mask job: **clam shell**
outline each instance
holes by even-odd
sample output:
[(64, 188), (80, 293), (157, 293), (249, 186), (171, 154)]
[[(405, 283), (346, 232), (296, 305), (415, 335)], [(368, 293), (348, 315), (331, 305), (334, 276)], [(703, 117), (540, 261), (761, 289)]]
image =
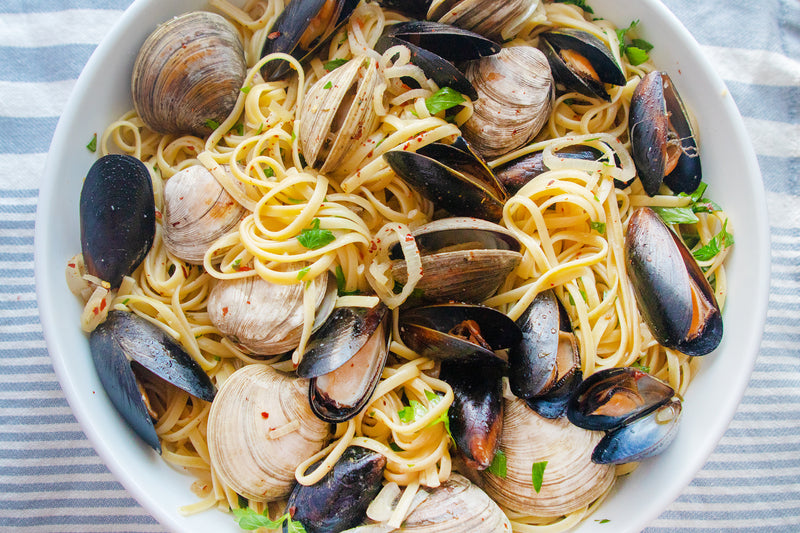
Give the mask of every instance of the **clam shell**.
[[(591, 461), (592, 452), (604, 434), (600, 432), (589, 431), (574, 426), (564, 417), (553, 420), (542, 418), (527, 407), (521, 399), (505, 399), (503, 431), (500, 438), (500, 448), (505, 454), (507, 462), (507, 478), (501, 478), (488, 471), (482, 471), (486, 492), (502, 506), (514, 511), (537, 516), (561, 516), (587, 506), (603, 494), (615, 480), (614, 467), (607, 465), (598, 465)], [(531, 473), (533, 463), (547, 461), (540, 493), (536, 493), (532, 485)]]
[(132, 94), (135, 109), (148, 128), (160, 133), (207, 135), (212, 130), (205, 123), (210, 120), (220, 123), (229, 115), (237, 100), (246, 72), (243, 47), (237, 29), (220, 15), (207, 12), (192, 12), (172, 19), (158, 26), (143, 44), (135, 61), (132, 77)]
[(428, 12), (428, 19), (464, 28), (498, 41), (503, 41), (502, 30), (525, 15), (532, 13), (538, 4), (540, 0), (507, 0), (500, 2), (493, 2), (489, 7), (484, 0), (445, 0), (432, 2), (431, 6)]
[[(255, 364), (243, 367), (231, 375), (219, 390), (210, 410), (208, 425), (208, 442), (211, 465), (214, 472), (224, 482), (245, 498), (257, 501), (274, 501), (288, 496), (295, 482), (295, 469), (300, 463), (320, 450), (329, 434), (329, 425), (316, 418), (311, 411), (306, 398), (308, 381), (279, 373), (268, 366)], [(270, 433), (291, 423), (297, 423), (297, 429), (272, 439)]]

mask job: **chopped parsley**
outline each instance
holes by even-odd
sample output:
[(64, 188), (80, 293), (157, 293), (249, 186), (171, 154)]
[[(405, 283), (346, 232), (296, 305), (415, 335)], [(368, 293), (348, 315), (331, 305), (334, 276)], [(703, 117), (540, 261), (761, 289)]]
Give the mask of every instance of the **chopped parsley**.
[(595, 519), (595, 522), (598, 522), (599, 524), (603, 524), (608, 523), (611, 521), (608, 519)]
[(405, 423), (412, 423), (424, 415), (428, 412), (427, 408), (419, 402), (415, 400), (410, 400), (409, 405), (398, 411), (398, 414), (401, 421)]
[(491, 465), (488, 467), (487, 471), (499, 477), (503, 478), (507, 478), (507, 460), (505, 455), (502, 450), (498, 449), (493, 459)]
[(620, 54), (625, 54), (631, 64), (635, 66), (645, 62), (649, 59), (649, 51), (653, 49), (653, 45), (644, 39), (635, 38), (631, 38), (631, 44), (626, 44), (626, 37), (627, 33), (635, 30), (639, 23), (639, 20), (635, 20), (626, 28), (616, 30), (620, 45)]
[(357, 290), (349, 291), (345, 290), (346, 284), (346, 280), (343, 273), (342, 267), (339, 265), (336, 266), (335, 273), (337, 284), (338, 296), (345, 296), (357, 294), (360, 292)]
[(310, 268), (312, 267), (308, 266), (303, 268), (298, 271), (297, 278), (298, 280), (302, 280), (305, 276), (310, 270)]
[(242, 123), (237, 123), (234, 127), (233, 129), (236, 131), (239, 136), (243, 136), (244, 132), (244, 124)]
[(691, 204), (685, 207), (675, 207), (671, 208), (661, 207), (654, 207), (653, 209), (662, 219), (666, 224), (692, 224), (700, 221), (694, 213), (713, 212), (721, 209), (715, 202), (703, 197), (708, 185), (702, 182), (698, 186), (696, 190), (689, 194), (680, 192), (677, 196), (681, 198), (690, 198)]
[(329, 81), (323, 86), (324, 89), (328, 89), (332, 88), (332, 83), (333, 82)]
[(221, 124), (212, 119), (207, 119), (204, 123), (208, 128), (212, 130), (216, 130), (220, 125)]
[(320, 229), (320, 218), (314, 218), (311, 228), (303, 229), (297, 237), (300, 244), (306, 248), (314, 250), (325, 246), (335, 240), (335, 236), (330, 230), (324, 229)]
[(650, 373), (651, 370), (649, 366), (646, 366), (641, 364), (637, 361), (630, 365), (631, 367), (639, 370), (646, 373)]
[(232, 263), (232, 266), (233, 270), (238, 271), (240, 270), (241, 266), (241, 260), (242, 259), (238, 258)]
[(431, 115), (434, 115), (441, 111), (449, 109), (463, 103), (465, 100), (462, 94), (449, 87), (444, 87), (425, 100), (427, 109)]
[(586, 12), (590, 14), (594, 14), (593, 10), (590, 6), (586, 5), (586, 0), (555, 0), (556, 2), (561, 3), (576, 5), (577, 6)]
[(92, 138), (88, 144), (86, 146), (87, 149), (92, 152), (96, 152), (97, 146), (97, 135), (98, 134), (94, 133)]
[(717, 255), (720, 251), (733, 245), (734, 243), (733, 235), (727, 232), (726, 228), (727, 224), (727, 219), (723, 224), (722, 228), (718, 234), (714, 236), (708, 244), (692, 252), (694, 257), (699, 261), (706, 261), (711, 259)]
[[(323, 66), (326, 70), (330, 72), (347, 63), (348, 61), (347, 59), (343, 59), (335, 59), (325, 62)], [(330, 87), (325, 87), (328, 88)]]
[(592, 230), (596, 230), (597, 232), (601, 234), (605, 234), (606, 228), (606, 223), (593, 221), (589, 223)]
[(288, 533), (306, 533), (306, 529), (301, 522), (292, 520), (289, 514), (285, 514), (275, 521), (271, 520), (265, 510), (265, 514), (260, 514), (249, 508), (235, 509), (232, 511), (240, 529), (253, 530), (260, 528), (275, 529), (280, 529), (286, 521)]
[(534, 490), (538, 493), (541, 491), (543, 480), (543, 475), (546, 467), (548, 463), (548, 461), (539, 462), (533, 463), (532, 468), (532, 482)]
[(242, 93), (247, 94), (250, 92), (251, 88), (250, 86), (244, 86), (246, 87), (242, 87), (240, 90)]
[(259, 124), (259, 127), (256, 132), (256, 135), (260, 135), (262, 133), (263, 129), (263, 122)]
[(395, 452), (400, 452), (404, 451), (403, 449), (394, 442), (390, 442), (389, 445), (390, 449), (394, 451)]

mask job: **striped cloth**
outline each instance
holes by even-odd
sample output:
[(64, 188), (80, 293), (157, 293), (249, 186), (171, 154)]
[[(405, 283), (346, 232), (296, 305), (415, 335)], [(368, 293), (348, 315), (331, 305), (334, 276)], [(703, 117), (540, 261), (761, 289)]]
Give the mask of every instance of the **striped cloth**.
[[(51, 366), (38, 317), (32, 264), (35, 212), (40, 179), (53, 130), (76, 79), (93, 50), (131, 0), (1, 0), (0, 9), (0, 145), (0, 435), (0, 530), (55, 532), (154, 532), (163, 530), (109, 473), (74, 420)], [(645, 531), (654, 532), (700, 530), (800, 531), (800, 325), (800, 187), (800, 61), (800, 3), (796, 0), (764, 0), (745, 2), (718, 0), (663, 0), (697, 38), (727, 84), (742, 113), (759, 158), (771, 213), (780, 213), (771, 219), (773, 273), (768, 317), (760, 355), (742, 403), (730, 427), (703, 470), (677, 500)]]

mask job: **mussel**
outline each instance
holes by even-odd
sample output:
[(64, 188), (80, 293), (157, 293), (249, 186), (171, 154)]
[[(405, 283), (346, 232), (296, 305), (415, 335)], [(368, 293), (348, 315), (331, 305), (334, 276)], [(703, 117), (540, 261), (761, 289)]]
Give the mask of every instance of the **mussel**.
[(140, 379), (152, 374), (202, 400), (210, 402), (215, 398), (216, 389), (200, 366), (173, 338), (146, 320), (128, 312), (112, 310), (108, 314), (107, 320), (99, 325), (90, 335), (89, 344), (92, 357), (99, 378), (113, 405), (140, 438), (161, 454), (161, 446), (153, 422), (154, 414)]
[(131, 156), (112, 154), (101, 157), (91, 167), (83, 184), (80, 197), (80, 225), (82, 254), (88, 273), (110, 284), (111, 288), (118, 288), (124, 277), (134, 271), (143, 260), (151, 248), (155, 234), (155, 207), (152, 184), (148, 170), (141, 161)]
[(681, 401), (669, 385), (638, 369), (627, 367), (601, 370), (583, 381), (570, 400), (567, 412), (568, 419), (577, 426), (587, 429), (608, 431), (607, 435), (597, 444), (592, 456), (593, 462), (620, 464), (639, 460), (658, 454), (668, 446), (676, 435), (681, 407)]
[(132, 77), (132, 92), (134, 107), (148, 129), (161, 133), (208, 135), (212, 130), (211, 124), (223, 122), (235, 106), (246, 72), (246, 67), (243, 48), (237, 29), (221, 15), (201, 11), (184, 14), (161, 24), (145, 41), (135, 60)]
[[(302, 523), (308, 533), (337, 533), (361, 523), (365, 519), (367, 507), (381, 489), (386, 458), (381, 454), (359, 446), (349, 446), (329, 472), (318, 482), (309, 486), (297, 484), (288, 499), (287, 508), (293, 520)], [(320, 465), (320, 461), (311, 466), (312, 470)]]
[[(421, 255), (423, 274), (409, 300), (409, 304), (425, 302), (444, 302), (452, 300), (473, 303), (481, 302), (494, 293), (512, 271), (518, 266), (522, 259), (520, 243), (508, 230), (499, 225), (478, 219), (457, 217), (437, 220), (417, 228), (413, 235)], [(399, 283), (405, 283), (407, 279), (406, 264), (397, 246), (391, 250), (392, 266), (392, 275)]]
[(635, 211), (629, 220), (625, 240), (626, 269), (633, 285), (636, 301), (643, 318), (656, 339), (662, 345), (693, 356), (704, 355), (714, 350), (721, 341), (723, 330), (721, 312), (712, 288), (689, 250), (651, 208), (641, 207)]
[(562, 86), (568, 91), (575, 91), (588, 96), (601, 98), (610, 102), (610, 97), (605, 88), (605, 84), (621, 86), (626, 84), (625, 75), (606, 45), (595, 36), (582, 30), (564, 28), (543, 32), (540, 36), (540, 48), (547, 58), (554, 78), (557, 84)]
[(486, 158), (496, 157), (525, 145), (537, 135), (550, 117), (555, 93), (553, 80), (549, 65), (543, 53), (536, 48), (528, 46), (510, 46), (501, 50), (498, 54), (470, 62), (465, 73), (477, 90), (479, 97), (475, 103), (473, 115), (462, 126), (463, 136)]
[(363, 409), (377, 386), (388, 355), (389, 328), (388, 319), (388, 310), (384, 304), (379, 303), (374, 307), (338, 307), (311, 339), (297, 369), (298, 376), (309, 378), (309, 401), (312, 409), (319, 418), (328, 422), (337, 423), (350, 419)]
[(652, 196), (658, 193), (663, 182), (674, 192), (692, 193), (700, 183), (702, 176), (697, 140), (686, 110), (674, 84), (666, 73), (654, 71), (649, 73), (640, 81), (633, 94), (629, 112), (629, 126), (631, 146), (631, 154), (643, 186), (648, 195)]
[[(497, 179), (503, 185), (510, 195), (514, 195), (527, 183), (539, 175), (549, 170), (543, 160), (543, 151), (537, 151), (519, 158), (514, 159), (495, 168), (494, 173)], [(599, 160), (604, 155), (598, 150), (589, 146), (577, 145), (571, 145), (557, 151), (558, 157), (591, 161)]]
[(295, 470), (298, 465), (319, 451), (329, 435), (329, 425), (319, 419), (311, 412), (307, 398), (308, 381), (280, 373), (267, 365), (253, 364), (243, 367), (232, 374), (220, 389), (209, 413), (207, 436), (210, 460), (213, 471), (222, 481), (248, 500), (261, 501), (272, 501), (287, 497), (295, 484)]

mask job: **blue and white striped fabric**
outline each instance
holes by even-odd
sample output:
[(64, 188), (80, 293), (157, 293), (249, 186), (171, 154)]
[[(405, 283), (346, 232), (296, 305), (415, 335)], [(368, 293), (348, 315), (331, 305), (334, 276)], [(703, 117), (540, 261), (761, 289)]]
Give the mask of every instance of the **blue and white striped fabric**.
[[(134, 501), (103, 465), (74, 419), (51, 366), (40, 326), (34, 289), (33, 240), (38, 187), (53, 130), (78, 75), (97, 44), (132, 0), (1, 0), (0, 5), (0, 195), (0, 465), (0, 530), (51, 532), (156, 532), (164, 530)], [(663, 0), (703, 46), (732, 93), (742, 113), (759, 158), (771, 213), (781, 213), (771, 219), (773, 273), (768, 317), (760, 355), (742, 403), (730, 427), (703, 470), (677, 500), (645, 531), (652, 532), (703, 530), (800, 531), (800, 291), (800, 60), (800, 2), (796, 0), (763, 0), (747, 2), (720, 0)]]

